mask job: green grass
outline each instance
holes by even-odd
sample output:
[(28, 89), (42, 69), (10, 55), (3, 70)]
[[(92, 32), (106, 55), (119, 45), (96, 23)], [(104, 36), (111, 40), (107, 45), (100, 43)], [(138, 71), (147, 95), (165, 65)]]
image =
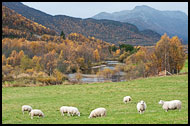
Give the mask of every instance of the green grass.
[(180, 72), (181, 73), (188, 72), (188, 59), (186, 59), (185, 64), (184, 66)]
[[(188, 124), (188, 75), (186, 74), (184, 75), (179, 75), (163, 77), (155, 77), (143, 79), (139, 79), (127, 82), (107, 83), (92, 84), (72, 85), (61, 85), (38, 87), (14, 87), (2, 88), (2, 123), (5, 124), (9, 123), (24, 124), (40, 124), (44, 123), (49, 124), (83, 124), (87, 123), (93, 124), (97, 123), (106, 124), (171, 124)], [(176, 110), (165, 112), (162, 108), (158, 103), (160, 99), (165, 100), (173, 100), (177, 99), (182, 101), (182, 110), (180, 111)], [(22, 114), (21, 106), (25, 104), (30, 105), (35, 109), (40, 109), (44, 112), (45, 116), (44, 118), (40, 118), (36, 117), (32, 120), (28, 114), (29, 113)], [(81, 113), (80, 117), (76, 116), (72, 117), (65, 116), (61, 116), (59, 109), (62, 105), (74, 106), (78, 108)], [(94, 109), (99, 107), (103, 107), (107, 109), (107, 116), (102, 118), (98, 118), (88, 119), (90, 112)], [(147, 109), (144, 114), (140, 115), (137, 111), (136, 106), (138, 101), (143, 100), (147, 103)], [(128, 104), (124, 104), (122, 100), (125, 95), (128, 95), (132, 97), (132, 101)]]

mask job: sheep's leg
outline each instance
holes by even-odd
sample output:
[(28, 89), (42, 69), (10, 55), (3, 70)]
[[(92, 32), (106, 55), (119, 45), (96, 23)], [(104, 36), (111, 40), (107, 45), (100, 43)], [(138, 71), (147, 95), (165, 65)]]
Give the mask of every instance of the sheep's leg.
[(69, 116), (70, 116), (70, 113), (66, 114)]
[(61, 115), (64, 116), (64, 112), (62, 112)]
[(167, 108), (165, 111), (168, 112)]
[(31, 116), (31, 119), (33, 119), (33, 116)]
[(179, 111), (181, 111), (181, 106), (178, 107)]

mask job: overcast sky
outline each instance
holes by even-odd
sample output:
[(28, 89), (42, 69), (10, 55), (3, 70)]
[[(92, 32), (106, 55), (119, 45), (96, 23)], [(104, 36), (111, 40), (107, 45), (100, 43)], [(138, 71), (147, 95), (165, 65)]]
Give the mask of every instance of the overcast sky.
[(93, 16), (101, 12), (107, 12), (109, 13), (116, 12), (124, 10), (131, 10), (136, 6), (142, 5), (146, 5), (161, 11), (166, 10), (179, 10), (186, 13), (188, 16), (188, 2), (21, 2), (24, 4), (28, 6), (42, 11), (48, 14), (53, 15), (65, 15), (73, 17), (86, 18), (92, 17)]

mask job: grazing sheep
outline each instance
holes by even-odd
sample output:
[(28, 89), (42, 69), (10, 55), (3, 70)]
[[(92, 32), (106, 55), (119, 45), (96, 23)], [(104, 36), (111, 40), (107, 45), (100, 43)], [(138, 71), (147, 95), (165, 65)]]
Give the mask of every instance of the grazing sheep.
[(69, 109), (69, 107), (67, 106), (62, 106), (60, 109), (61, 115), (65, 116), (64, 115), (64, 113), (68, 113)]
[(35, 109), (33, 110), (28, 114), (31, 115), (31, 119), (33, 119), (33, 116), (39, 116), (40, 118), (40, 116), (44, 117), (44, 114), (41, 110)]
[(144, 101), (140, 101), (137, 105), (137, 109), (140, 114), (144, 113), (144, 111), (145, 111), (147, 107), (145, 102)]
[(104, 108), (98, 108), (94, 110), (90, 113), (90, 114), (88, 118), (98, 117), (101, 116), (99, 117), (106, 116), (106, 109)]
[(73, 115), (77, 115), (80, 116), (80, 114), (79, 110), (75, 107), (69, 107), (68, 112), (69, 116), (71, 113), (72, 117)]
[(28, 111), (28, 113), (31, 112), (32, 108), (31, 106), (27, 105), (23, 105), (22, 107), (22, 111), (24, 115), (24, 111)]
[(160, 100), (159, 104), (161, 104), (163, 109), (167, 112), (168, 110), (172, 110), (179, 109), (180, 112), (181, 108), (181, 104), (182, 104), (180, 100), (178, 100), (166, 101)]
[(123, 101), (125, 104), (132, 100), (130, 96), (125, 96), (123, 99)]

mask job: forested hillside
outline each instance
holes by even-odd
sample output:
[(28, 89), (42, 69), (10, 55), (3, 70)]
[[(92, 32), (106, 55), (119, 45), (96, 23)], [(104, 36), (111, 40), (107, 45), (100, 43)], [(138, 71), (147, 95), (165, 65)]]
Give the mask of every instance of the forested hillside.
[(37, 10), (29, 7), (21, 3), (17, 2), (3, 2), (3, 4), (11, 9), (15, 10), (18, 13), (24, 16), (29, 19), (34, 21), (47, 27), (56, 31), (58, 36), (62, 30), (64, 32), (66, 36), (71, 33), (73, 32), (82, 34), (87, 37), (89, 36), (93, 36), (104, 41), (110, 42), (111, 43), (118, 44), (118, 42), (121, 42), (126, 44), (137, 45), (154, 45), (160, 38), (160, 34), (157, 33), (151, 30), (148, 31), (151, 32), (151, 35), (144, 35), (147, 34), (142, 31), (139, 31), (137, 27), (135, 25), (128, 23), (122, 23), (117, 21), (105, 20), (85, 19), (76, 18), (63, 15), (58, 15), (52, 16), (50, 15)]
[(44, 34), (55, 35), (56, 33), (56, 32), (42, 25), (30, 20), (19, 14), (8, 8), (4, 6), (2, 6), (2, 37), (16, 38), (20, 38), (22, 37), (30, 40), (34, 40), (39, 36)]

